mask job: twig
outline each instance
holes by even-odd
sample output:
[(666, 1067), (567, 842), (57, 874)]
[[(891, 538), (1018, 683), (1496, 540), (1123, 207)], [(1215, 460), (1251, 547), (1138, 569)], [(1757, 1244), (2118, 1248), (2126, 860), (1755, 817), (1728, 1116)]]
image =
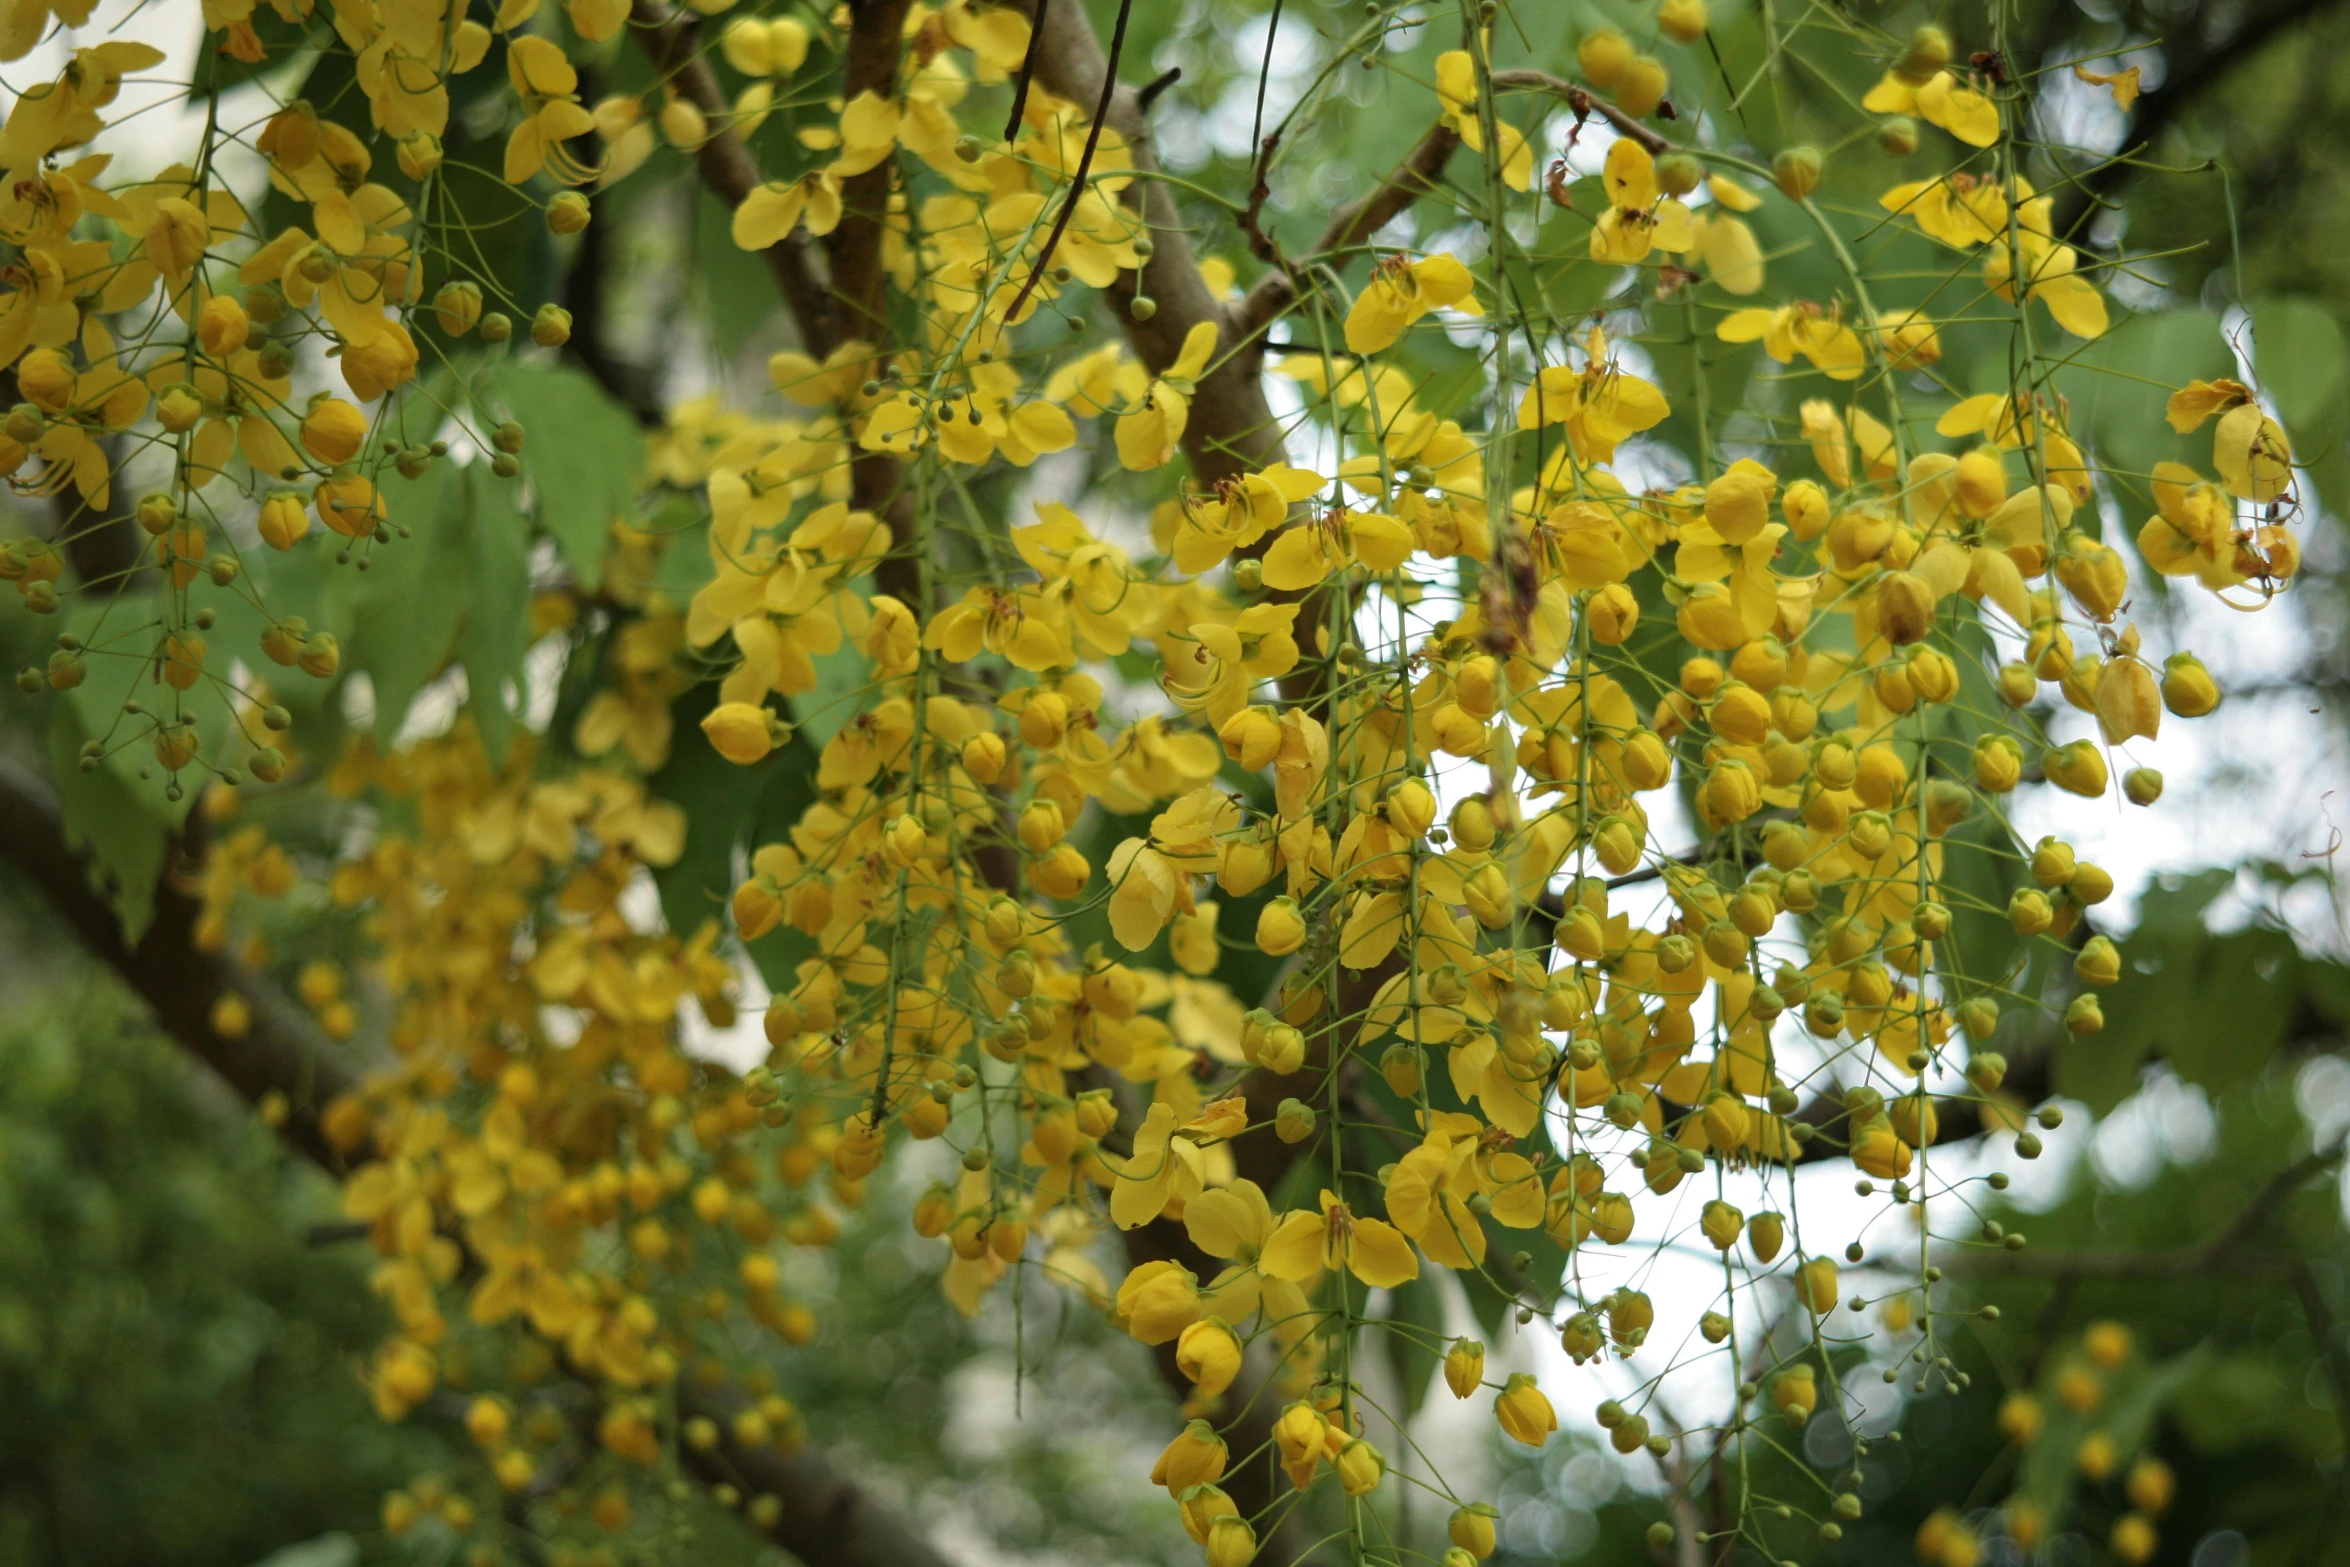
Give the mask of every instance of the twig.
[(1673, 150), (1667, 138), (1580, 85), (1535, 69), (1513, 69), (1493, 73), (1491, 80), (1495, 92), (1526, 90), (1545, 92), (1564, 100), (1580, 120), (1595, 115), (1607, 121), (1619, 134), (1636, 142), (1655, 155)]
[[(2345, 1140), (2337, 1138), (2329, 1147), (2313, 1151), (2275, 1174), (2227, 1224), (2197, 1246), (2159, 1252), (2133, 1253), (2104, 1251), (2063, 1254), (2003, 1253), (1963, 1264), (1972, 1272), (2033, 1274), (2060, 1277), (2173, 1277), (2206, 1272), (2241, 1249), (2284, 1202), (2313, 1175), (2344, 1158)], [(2239, 1268), (2260, 1266), (2287, 1272), (2293, 1264), (2276, 1259), (2236, 1257), (2231, 1264)]]
[[(693, 104), (713, 124), (721, 124), (730, 111), (712, 71), (698, 53), (694, 21), (651, 0), (633, 0), (630, 33), (659, 76), (680, 98)], [(830, 304), (830, 288), (804, 230), (797, 229), (761, 253), (810, 353), (821, 359), (842, 341)], [(757, 164), (739, 137), (730, 130), (717, 130), (692, 155), (703, 183), (731, 213), (762, 183)]]
[[(1434, 189), (1461, 138), (1449, 125), (1439, 121), (1376, 189), (1335, 213), (1314, 246), (1309, 258), (1335, 255), (1362, 244), (1421, 197)], [(1237, 309), (1235, 325), (1251, 355), (1262, 357), (1264, 331), (1301, 298), (1295, 270), (1285, 262), (1257, 279)], [(1259, 187), (1250, 194), (1252, 219), (1264, 184), (1261, 171)], [(1278, 253), (1265, 259), (1279, 261)]]
[(1036, 8), (1031, 24), (1031, 34), (1015, 86), (1014, 96), (1007, 121), (1003, 139), (1007, 144), (1016, 140), (1023, 121), (1044, 33), (1044, 24), (1047, 16), (1048, 0), (1035, 0)]
[[(1006, 324), (1017, 321), (1024, 305), (1042, 279), (1086, 189), (1092, 163), (1108, 117), (1133, 0), (1121, 0), (1098, 101), (1069, 193), (1028, 277), (1004, 317)], [(1039, 25), (1032, 34), (1032, 53), (1042, 29)], [(1043, 19), (1044, 5), (1039, 1), (1039, 21)]]

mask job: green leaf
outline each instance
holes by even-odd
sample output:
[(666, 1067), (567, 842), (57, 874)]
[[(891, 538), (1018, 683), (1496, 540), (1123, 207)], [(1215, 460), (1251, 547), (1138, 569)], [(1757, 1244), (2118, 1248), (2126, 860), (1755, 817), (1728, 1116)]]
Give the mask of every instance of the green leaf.
[(136, 946), (153, 920), (156, 890), (164, 868), (169, 838), (179, 818), (166, 819), (155, 807), (184, 811), (185, 806), (167, 807), (158, 792), (152, 802), (108, 765), (84, 772), (79, 765), (80, 748), (91, 736), (73, 702), (56, 703), (49, 732), (50, 773), (56, 784), (68, 848), (88, 854), (87, 874), (91, 887), (113, 907), (127, 945)]
[(2320, 302), (2286, 295), (2252, 304), (2254, 361), (2260, 387), (2273, 401), (2297, 447), (2313, 451), (2320, 443), (2344, 378), (2344, 341), (2339, 322)]
[(2072, 403), (2072, 429), (2092, 449), (2102, 452), (2108, 469), (2122, 476), (2125, 489), (2144, 496), (2144, 476), (2162, 459), (2183, 460), (2208, 468), (2210, 441), (2178, 436), (2165, 421), (2163, 410), (2171, 392), (2193, 378), (2235, 374), (2234, 363), (2215, 316), (2203, 311), (2156, 312), (2129, 320), (2086, 348), (2055, 376), (2059, 391)]
[(1442, 1360), (1446, 1316), (1444, 1306), (1442, 1280), (1432, 1269), (1390, 1291), (1388, 1321), (1394, 1325), (1379, 1330), (1379, 1338), (1398, 1386), (1402, 1419), (1409, 1421), (1423, 1405)]
[(391, 477), (382, 486), (389, 517), (412, 530), (412, 537), (374, 546), (369, 569), (347, 588), (352, 630), (345, 651), (345, 667), (369, 674), (375, 697), (374, 733), (379, 744), (388, 744), (396, 737), (418, 692), (446, 664), (468, 605), (474, 576), (472, 544), (467, 535), (466, 477), (450, 462), (434, 462), (418, 480)]
[(492, 474), (486, 463), (475, 462), (466, 469), (465, 484), (471, 540), (470, 604), (456, 646), (467, 673), (470, 708), (493, 765), (502, 766), (511, 740), (514, 721), (503, 692), (507, 682), (519, 683), (530, 624), (530, 570), (531, 528), (514, 504), (512, 484)]
[(525, 429), (523, 461), (534, 497), (533, 518), (559, 545), (586, 588), (598, 587), (613, 520), (632, 513), (644, 460), (643, 433), (632, 415), (576, 369), (510, 363), (499, 366), (485, 379), (484, 391)]

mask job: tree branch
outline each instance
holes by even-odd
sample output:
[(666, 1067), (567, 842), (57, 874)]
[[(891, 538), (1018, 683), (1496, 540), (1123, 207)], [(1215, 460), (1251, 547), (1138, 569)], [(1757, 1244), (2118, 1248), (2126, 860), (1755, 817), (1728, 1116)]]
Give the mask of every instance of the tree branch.
[(1512, 69), (1491, 73), (1494, 92), (1538, 91), (1563, 99), (1580, 120), (1596, 115), (1606, 121), (1622, 136), (1634, 141), (1656, 156), (1672, 151), (1674, 145), (1661, 134), (1580, 85), (1535, 69)]
[(2108, 197), (2135, 173), (2134, 157), (2152, 150), (2161, 137), (2240, 63), (2269, 42), (2281, 30), (2326, 10), (2321, 0), (2282, 0), (2267, 10), (2248, 18), (2220, 43), (2183, 56), (2164, 45), (2169, 74), (2162, 87), (2141, 99), (2130, 134), (2130, 152), (2107, 160), (2058, 188), (2052, 230), (2068, 239), (2101, 208), (2110, 204)]
[[(292, 1148), (330, 1173), (340, 1174), (344, 1162), (324, 1135), (317, 1115), (325, 1103), (355, 1086), (351, 1072), (301, 1011), (269, 982), (225, 955), (203, 951), (194, 938), (199, 907), (169, 869), (157, 889), (154, 920), (135, 948), (124, 941), (115, 913), (91, 886), (84, 858), (69, 847), (56, 801), (45, 785), (20, 767), (0, 760), (0, 861), (36, 887), (83, 946), (110, 966), (149, 1004), (163, 1028), (252, 1102), (279, 1093), (290, 1108), (278, 1131)], [(766, 1537), (812, 1567), (948, 1567), (912, 1521), (882, 1506), (814, 1449), (745, 1448), (732, 1436), (732, 1416), (750, 1402), (748, 1393), (729, 1385), (702, 1387), (688, 1378), (678, 1385), (680, 1413), (707, 1416), (717, 1424), (722, 1440), (711, 1452), (683, 1449), (682, 1460), (704, 1483), (730, 1482), (748, 1494), (771, 1493), (783, 1502), (782, 1516)], [(215, 1001), (230, 992), (243, 997), (251, 1011), (251, 1025), (239, 1038), (221, 1034), (210, 1021)]]
[[(708, 64), (699, 56), (696, 23), (690, 15), (671, 12), (654, 0), (633, 0), (630, 34), (662, 79), (684, 100), (692, 103), (713, 126), (722, 125), (731, 111)], [(805, 229), (797, 229), (762, 253), (808, 350), (820, 360), (844, 337), (833, 314), (829, 285)], [(730, 213), (762, 182), (757, 163), (741, 139), (730, 130), (719, 129), (693, 155), (703, 183)]]
[[(1219, 328), (1219, 354), (1197, 384), (1182, 442), (1196, 481), (1203, 487), (1281, 462), (1284, 447), (1261, 384), (1254, 357), (1234, 353), (1237, 323), (1209, 290), (1169, 185), (1151, 176), (1159, 172), (1138, 92), (1120, 85), (1111, 96), (1107, 125), (1125, 140), (1140, 178), (1129, 183), (1120, 199), (1147, 222), (1155, 249), (1139, 272), (1124, 272), (1107, 292), (1136, 356), (1156, 375), (1176, 362), (1187, 334), (1202, 321)], [(1056, 97), (1085, 106), (1099, 101), (1108, 72), (1104, 51), (1080, 2), (1049, 4), (1036, 39), (1036, 82)], [(1138, 295), (1150, 298), (1156, 308), (1147, 320), (1137, 320), (1130, 306)]]
[(2272, 1176), (2236, 1215), (2204, 1241), (2194, 1246), (2158, 1252), (1997, 1253), (1965, 1263), (1967, 1271), (1982, 1274), (2027, 1274), (2068, 1278), (2174, 1277), (2206, 1273), (2224, 1261), (2239, 1270), (2254, 1265), (2254, 1259), (2235, 1256), (2310, 1178), (2342, 1160), (2346, 1141), (2339, 1137), (2327, 1147), (2314, 1150)]
[[(1433, 188), (1461, 139), (1449, 124), (1438, 122), (1374, 191), (1340, 209), (1331, 219), (1306, 259), (1330, 255), (1359, 246)], [(1267, 271), (1253, 284), (1236, 312), (1235, 328), (1247, 351), (1262, 356), (1264, 332), (1300, 298), (1295, 268), (1283, 264)]]

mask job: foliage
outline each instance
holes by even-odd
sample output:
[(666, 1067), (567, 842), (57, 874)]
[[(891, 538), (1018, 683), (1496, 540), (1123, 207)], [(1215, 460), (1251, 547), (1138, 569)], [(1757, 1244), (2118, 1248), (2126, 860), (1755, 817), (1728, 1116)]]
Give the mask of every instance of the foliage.
[[(2049, 104), (2134, 106), (2140, 69), (2033, 37), (2009, 8), (1943, 26), (1668, 1), (1626, 32), (1591, 8), (1300, 7), (1312, 34), (1267, 118), (1280, 8), (1188, 7), (1265, 24), (1261, 58), (1119, 5), (1107, 62), (1078, 3), (710, 7), (710, 27), (649, 5), (286, 5), (203, 8), (195, 140), (152, 176), (93, 156), (163, 52), (119, 39), (61, 54), (11, 110), (0, 338), (22, 399), (0, 430), (0, 464), (65, 520), (0, 548), (26, 617), (59, 617), (17, 682), (45, 736), (66, 834), (136, 945), (188, 868), (193, 948), (283, 981), (323, 1037), (379, 1050), (358, 1088), (281, 1102), (335, 1152), (390, 1323), (365, 1372), (383, 1421), (463, 1418), (464, 1472), (388, 1494), (380, 1533), (411, 1554), (570, 1559), (795, 1533), (771, 1476), (822, 1426), (967, 1501), (1038, 1455), (974, 1463), (924, 1422), (921, 1388), (973, 1341), (945, 1315), (1012, 1325), (1015, 1385), (1098, 1407), (1111, 1437), (1051, 1444), (1058, 1534), (1098, 1547), (1138, 1527), (1112, 1451), (1217, 1567), (1343, 1542), (1356, 1559), (1483, 1558), (1496, 1527), (1454, 1453), (1416, 1451), (1438, 1384), (1535, 1450), (1560, 1423), (1514, 1329), (1630, 1377), (1599, 1417), (1643, 1492), (1645, 1545), (1831, 1558), (1875, 1548), (1883, 1528), (1808, 1435), (1862, 1413), (1839, 1309), (1891, 1271), (1802, 1213), (1807, 1169), (1847, 1161), (1875, 1220), (1923, 1227), (1888, 1297), (1923, 1336), (1903, 1421), (1955, 1398), (1953, 1452), (1989, 1453), (1977, 1374), (2014, 1371), (1959, 1263), (2023, 1253), (1955, 1129), (2032, 1157), (2050, 1088), (2110, 1108), (2158, 1056), (2256, 1146), (2285, 1136), (2269, 1059), (2344, 1010), (2339, 971), (2274, 928), (2205, 932), (2214, 883), (2155, 894), (2126, 945), (2098, 926), (2114, 877), (2012, 815), (2042, 791), (2162, 814), (2156, 742), (2223, 696), (2154, 605), (2175, 588), (2253, 611), (2296, 584), (2349, 396), (2330, 307), (2283, 283), (2222, 314), (2161, 284), (2177, 255), (2076, 209), (2084, 156)], [(2080, 1432), (2052, 1424), (2043, 1445), (1885, 1508), (1942, 1567), (2090, 1518), (2116, 1559), (2150, 1558), (2170, 1486), (2074, 1496)], [(2243, 1345), (2177, 1345), (2145, 1323), (2112, 1356), (2115, 1463)], [(617, 354), (660, 269), (607, 263), (618, 234), (678, 264), (661, 326), (704, 334), (711, 390)], [(1205, 56), (1163, 114), (1219, 148), (1165, 171), (1142, 95), (1100, 91), (1157, 48)], [(201, 1028), (232, 1044), (281, 1027), (227, 989)], [(1108, 1392), (1146, 1380), (1144, 1344), (1188, 1424)], [(1722, 1394), (1686, 1424), (1667, 1395), (1696, 1373)], [(50, 12), (28, 6), (0, 53), (32, 55)], [(910, 1233), (939, 1285), (903, 1302)], [(1017, 1507), (988, 1524), (1014, 1544), (1045, 1532)]]

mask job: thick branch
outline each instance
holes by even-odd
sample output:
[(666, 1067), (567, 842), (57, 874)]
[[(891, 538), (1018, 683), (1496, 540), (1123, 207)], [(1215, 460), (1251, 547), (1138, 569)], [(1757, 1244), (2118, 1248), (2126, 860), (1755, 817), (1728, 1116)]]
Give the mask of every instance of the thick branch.
[[(724, 125), (730, 109), (709, 66), (699, 55), (695, 20), (688, 14), (671, 12), (655, 0), (634, 0), (630, 33), (660, 76), (682, 99), (692, 103), (714, 127)], [(805, 229), (797, 229), (762, 253), (809, 352), (822, 359), (844, 338), (835, 316), (827, 281)], [(716, 130), (694, 155), (702, 182), (730, 213), (761, 183), (760, 171), (748, 148), (731, 130)]]
[[(319, 1108), (354, 1085), (351, 1074), (299, 1009), (264, 979), (224, 955), (202, 951), (193, 937), (198, 906), (168, 873), (157, 890), (155, 920), (134, 949), (124, 941), (115, 914), (90, 884), (84, 859), (68, 847), (56, 801), (44, 783), (12, 764), (0, 762), (0, 861), (37, 887), (79, 941), (116, 971), (151, 1007), (164, 1028), (252, 1102), (277, 1092), (290, 1108), (278, 1131), (294, 1149), (332, 1173), (343, 1166), (319, 1126)], [(712, 1452), (683, 1451), (685, 1464), (707, 1483), (730, 1482), (748, 1494), (774, 1493), (785, 1505), (769, 1539), (812, 1567), (947, 1567), (911, 1521), (877, 1504), (820, 1453), (806, 1447), (787, 1455), (770, 1446), (748, 1449), (732, 1440), (732, 1416), (750, 1400), (739, 1388), (698, 1386), (689, 1380), (679, 1387), (680, 1412), (715, 1420), (723, 1438)], [(251, 1008), (251, 1026), (239, 1037), (224, 1036), (212, 1026), (212, 1007), (222, 995), (234, 992)]]
[[(1236, 355), (1237, 325), (1208, 288), (1169, 185), (1160, 180), (1139, 93), (1122, 85), (1113, 95), (1107, 124), (1127, 142), (1139, 177), (1126, 187), (1121, 201), (1144, 216), (1155, 248), (1139, 273), (1123, 272), (1108, 293), (1135, 354), (1155, 375), (1176, 362), (1188, 332), (1203, 321), (1216, 324), (1220, 335), (1218, 357), (1196, 388), (1182, 442), (1196, 482), (1203, 487), (1283, 461), (1283, 444), (1259, 379), (1255, 356)], [(1049, 4), (1037, 41), (1036, 82), (1056, 97), (1085, 106), (1098, 102), (1107, 72), (1107, 60), (1082, 3)], [(1156, 310), (1145, 320), (1136, 320), (1130, 304), (1139, 295), (1151, 298)]]

